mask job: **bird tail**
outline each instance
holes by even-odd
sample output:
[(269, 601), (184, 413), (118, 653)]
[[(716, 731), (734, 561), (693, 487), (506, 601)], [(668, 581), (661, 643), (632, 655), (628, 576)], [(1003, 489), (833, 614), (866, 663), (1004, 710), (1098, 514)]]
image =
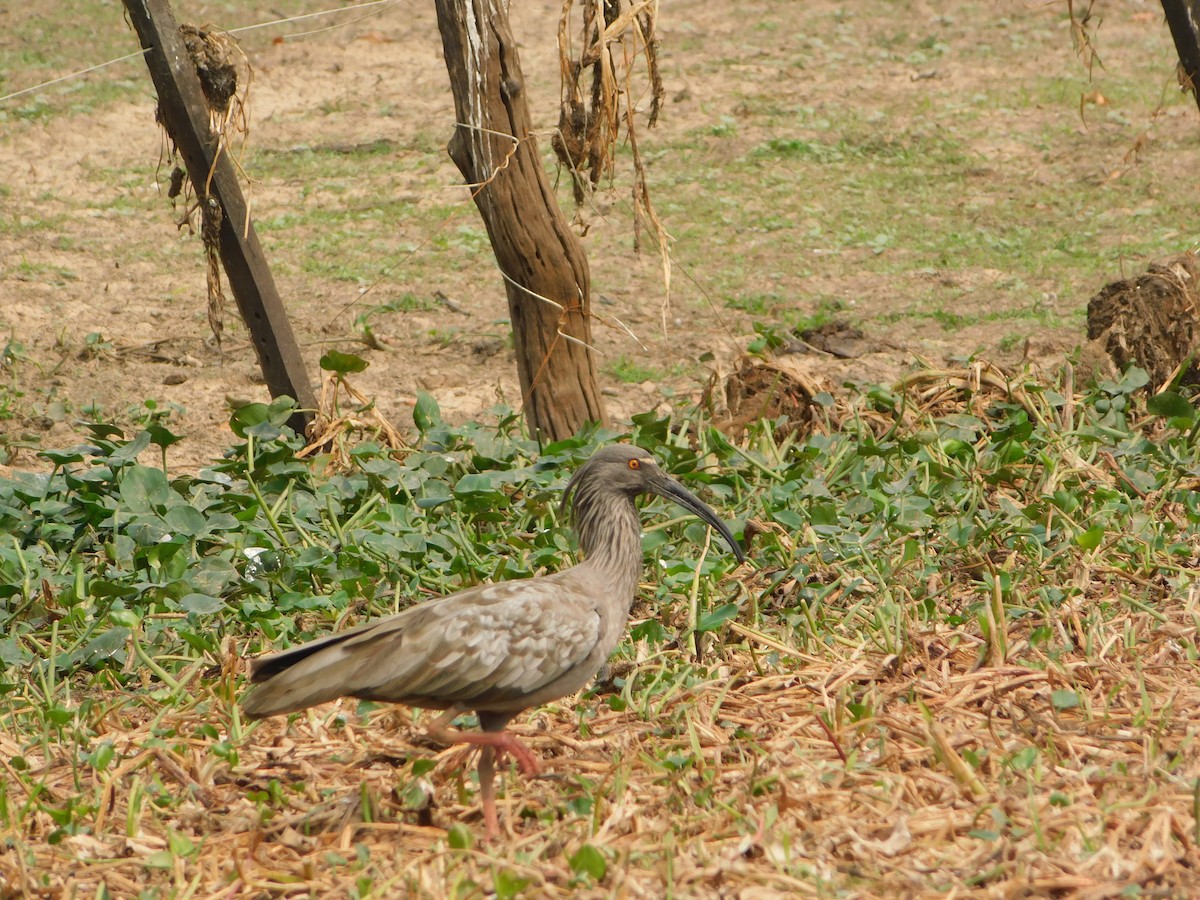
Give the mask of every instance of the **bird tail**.
[(352, 629), (275, 654), (249, 660), (250, 680), (258, 684), (240, 703), (248, 718), (257, 719), (296, 711), (346, 695), (345, 667), (349, 654), (339, 646), (359, 633), (359, 629)]

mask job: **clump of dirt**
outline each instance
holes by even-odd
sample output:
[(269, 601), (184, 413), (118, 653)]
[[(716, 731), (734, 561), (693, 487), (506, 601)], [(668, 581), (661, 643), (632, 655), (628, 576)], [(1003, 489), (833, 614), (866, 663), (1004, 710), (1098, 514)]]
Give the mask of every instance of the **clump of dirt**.
[(1134, 278), (1110, 283), (1089, 301), (1087, 313), (1088, 337), (1092, 344), (1093, 355), (1107, 356), (1118, 369), (1135, 363), (1150, 375), (1150, 390), (1156, 390), (1174, 381), (1185, 367), (1184, 380), (1190, 383), (1200, 382), (1193, 358), (1200, 334), (1200, 262), (1194, 254), (1188, 253), (1149, 266), (1146, 272)]
[(762, 419), (777, 420), (787, 417), (776, 429), (801, 434), (809, 433), (825, 421), (832, 411), (825, 408), (814, 399), (819, 393), (831, 391), (832, 386), (825, 378), (807, 370), (814, 362), (791, 355), (768, 359), (743, 354), (730, 372), (716, 371), (710, 378), (703, 395), (703, 404), (720, 430), (738, 441), (744, 436), (749, 425)]
[(835, 320), (814, 328), (806, 329), (800, 332), (800, 338), (811, 347), (841, 359), (857, 359), (872, 349), (864, 331), (845, 322)]
[(231, 39), (219, 32), (207, 30), (188, 24), (181, 24), (179, 30), (199, 77), (203, 91), (212, 111), (222, 116), (228, 113), (231, 102), (238, 90), (238, 76), (233, 53), (235, 45)]

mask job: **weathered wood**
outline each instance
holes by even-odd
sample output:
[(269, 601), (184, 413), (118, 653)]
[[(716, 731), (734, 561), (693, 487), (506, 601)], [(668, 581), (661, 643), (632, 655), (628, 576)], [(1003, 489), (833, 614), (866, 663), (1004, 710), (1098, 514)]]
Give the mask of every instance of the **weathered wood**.
[(271, 396), (288, 395), (297, 400), (300, 408), (288, 423), (302, 434), (311, 420), (316, 400), (291, 326), (248, 213), (235, 170), (227, 152), (218, 155), (218, 138), (210, 124), (208, 106), (197, 72), (182, 39), (168, 0), (124, 0), (126, 10), (146, 52), (145, 58), (158, 95), (161, 121), (184, 161), (200, 203), (217, 202), (223, 211), (219, 247), (221, 261), (241, 314), (247, 326)]
[(449, 154), (464, 176), (487, 229), (498, 265), (504, 277), (525, 412), (535, 433), (554, 441), (571, 436), (587, 423), (606, 421), (597, 380), (589, 317), (591, 280), (583, 248), (558, 206), (532, 135), (523, 79), (505, 5), (499, 0), (434, 0), (457, 114), (456, 130), (449, 143)]
[(1180, 64), (1196, 103), (1200, 107), (1200, 62), (1200, 0), (1162, 0), (1163, 9), (1176, 46)]

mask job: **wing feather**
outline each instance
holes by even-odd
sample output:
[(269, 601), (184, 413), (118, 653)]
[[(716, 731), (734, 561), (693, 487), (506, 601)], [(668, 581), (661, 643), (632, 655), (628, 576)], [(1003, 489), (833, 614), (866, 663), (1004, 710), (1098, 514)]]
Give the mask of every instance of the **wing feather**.
[(473, 602), (441, 603), (436, 613), (403, 633), (410, 654), (395, 655), (383, 649), (361, 659), (354, 695), (403, 702), (436, 702), (442, 704), (507, 703), (538, 692), (580, 664), (595, 648), (601, 633), (599, 614), (590, 605), (570, 602), (571, 592), (555, 580), (507, 582), (483, 588)]
[(257, 718), (301, 709), (342, 695), (435, 708), (457, 705), (478, 708), (501, 706), (523, 708), (525, 699), (546, 691), (577, 668), (597, 647), (602, 631), (599, 613), (567, 571), (555, 576), (478, 586), (343, 633), (300, 647), (252, 662), (256, 680), (266, 679), (242, 703), (248, 714)]

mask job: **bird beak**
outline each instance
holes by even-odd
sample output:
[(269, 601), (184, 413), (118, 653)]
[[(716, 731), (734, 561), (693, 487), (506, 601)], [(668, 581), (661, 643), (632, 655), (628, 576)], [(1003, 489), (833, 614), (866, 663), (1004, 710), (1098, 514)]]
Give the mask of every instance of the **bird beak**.
[(745, 562), (745, 554), (724, 522), (718, 517), (714, 511), (691, 493), (678, 482), (664, 474), (655, 481), (651, 488), (661, 496), (673, 501), (691, 512), (717, 530), (734, 554), (740, 564)]

